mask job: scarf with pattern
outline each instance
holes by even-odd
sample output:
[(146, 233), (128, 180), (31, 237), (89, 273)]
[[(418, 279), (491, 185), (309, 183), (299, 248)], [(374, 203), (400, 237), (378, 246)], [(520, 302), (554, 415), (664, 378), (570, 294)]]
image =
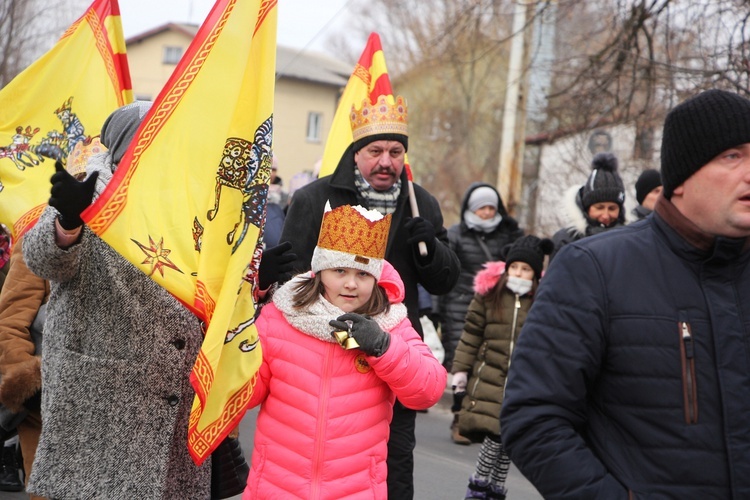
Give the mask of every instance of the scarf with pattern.
[(397, 202), (401, 189), (401, 183), (400, 179), (390, 188), (385, 191), (377, 191), (369, 185), (363, 177), (356, 165), (354, 167), (354, 180), (355, 186), (358, 192), (358, 201), (367, 208), (376, 210), (385, 216), (394, 213), (397, 207)]

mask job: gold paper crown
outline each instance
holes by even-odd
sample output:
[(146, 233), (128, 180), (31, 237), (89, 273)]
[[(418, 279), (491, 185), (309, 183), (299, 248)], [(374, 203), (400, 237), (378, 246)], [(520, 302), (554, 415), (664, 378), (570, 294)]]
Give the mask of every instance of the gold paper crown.
[(391, 215), (389, 214), (379, 220), (374, 221), (370, 220), (354, 207), (348, 205), (344, 205), (324, 213), (317, 246), (322, 249), (327, 249), (360, 256), (364, 258), (384, 259), (391, 221)]
[(363, 100), (362, 105), (359, 111), (354, 104), (350, 115), (350, 121), (352, 129), (353, 141), (357, 141), (362, 138), (378, 134), (400, 134), (408, 137), (407, 122), (407, 107), (404, 97), (396, 96), (394, 104), (389, 104), (385, 95), (380, 95), (375, 104), (370, 104), (369, 99)]
[(95, 154), (103, 152), (107, 150), (107, 148), (101, 144), (99, 137), (95, 137), (88, 143), (85, 141), (79, 141), (68, 156), (67, 160), (66, 169), (72, 176), (77, 177), (86, 173), (86, 166), (90, 157)]

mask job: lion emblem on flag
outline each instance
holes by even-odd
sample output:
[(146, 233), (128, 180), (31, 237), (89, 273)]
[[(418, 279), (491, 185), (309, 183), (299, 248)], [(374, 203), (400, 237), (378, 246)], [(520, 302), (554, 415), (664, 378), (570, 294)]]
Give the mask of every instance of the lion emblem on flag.
[(266, 201), (271, 172), (272, 116), (262, 123), (255, 132), (253, 143), (241, 138), (231, 137), (226, 140), (222, 156), (217, 169), (214, 205), (207, 213), (207, 220), (212, 221), (219, 212), (222, 188), (238, 189), (242, 194), (242, 203), (238, 221), (226, 237), (228, 245), (234, 243), (231, 253), (234, 253), (243, 241), (251, 224), (261, 229), (264, 221)]

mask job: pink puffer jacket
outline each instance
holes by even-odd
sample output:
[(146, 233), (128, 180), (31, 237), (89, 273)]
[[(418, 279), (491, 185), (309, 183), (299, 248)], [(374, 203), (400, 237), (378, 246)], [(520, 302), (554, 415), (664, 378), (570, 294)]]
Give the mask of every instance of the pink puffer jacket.
[[(257, 419), (250, 477), (242, 499), (383, 499), (387, 497), (386, 476), (387, 443), (393, 403), (396, 397), (406, 406), (415, 409), (429, 408), (439, 400), (446, 384), (446, 372), (405, 317), (390, 332), (392, 336), (389, 348), (380, 358), (367, 356), (357, 349), (346, 351), (336, 343), (327, 342), (294, 328), (274, 303), (264, 307), (257, 323), (263, 351), (263, 359), (250, 407), (262, 404)], [(403, 284), (395, 271), (388, 264), (381, 279), (392, 300), (403, 296)]]

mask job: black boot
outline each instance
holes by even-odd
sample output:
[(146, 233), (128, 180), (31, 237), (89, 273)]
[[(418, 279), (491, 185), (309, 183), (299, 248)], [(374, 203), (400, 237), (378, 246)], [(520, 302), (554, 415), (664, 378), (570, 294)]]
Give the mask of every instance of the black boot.
[(497, 484), (490, 484), (490, 487), (486, 497), (489, 500), (506, 500), (507, 491), (505, 487)]
[(15, 492), (19, 492), (24, 490), (24, 485), (20, 478), (19, 469), (19, 463), (17, 453), (17, 444), (11, 444), (3, 446), (0, 464), (0, 491)]
[(466, 491), (465, 500), (485, 500), (489, 498), (487, 495), (490, 487), (489, 481), (485, 480), (477, 479), (472, 475), (469, 480), (469, 483)]

